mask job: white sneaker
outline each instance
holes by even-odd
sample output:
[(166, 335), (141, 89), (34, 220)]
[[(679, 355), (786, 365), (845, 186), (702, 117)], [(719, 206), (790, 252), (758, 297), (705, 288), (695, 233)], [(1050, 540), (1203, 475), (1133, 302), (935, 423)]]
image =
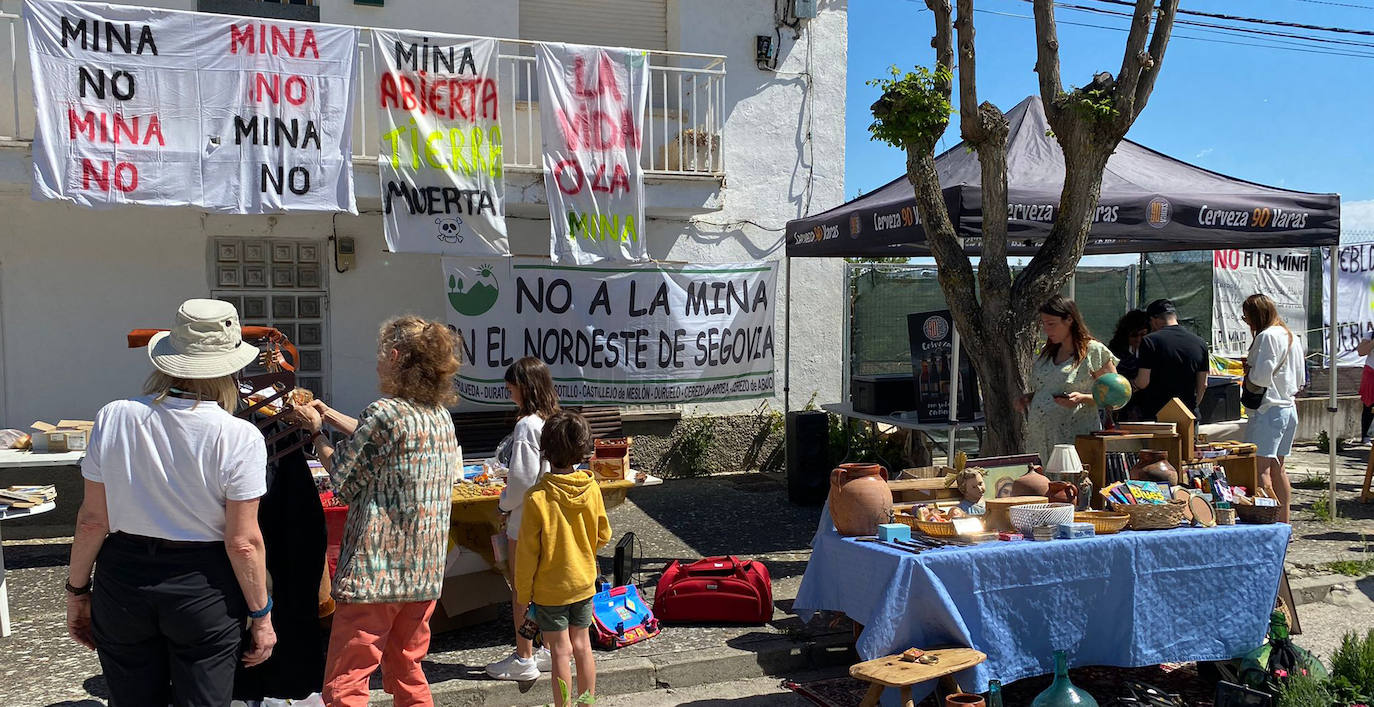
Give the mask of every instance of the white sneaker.
[(501, 661), (487, 665), (486, 670), (487, 674), (494, 679), (514, 681), (534, 681), (540, 676), (540, 671), (534, 658), (524, 659), (513, 653), (508, 657)]
[(540, 647), (534, 651), (534, 658), (538, 670), (542, 673), (546, 673), (551, 672), (552, 664), (551, 654), (547, 647)]

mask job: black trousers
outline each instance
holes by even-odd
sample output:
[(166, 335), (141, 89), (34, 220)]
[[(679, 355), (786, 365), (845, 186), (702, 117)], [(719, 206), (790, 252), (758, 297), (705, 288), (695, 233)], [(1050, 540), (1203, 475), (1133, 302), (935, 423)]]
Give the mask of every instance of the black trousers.
[(241, 656), (247, 607), (222, 543), (169, 544), (164, 541), (117, 533), (108, 536), (96, 560), (92, 606), (93, 634), (113, 707), (139, 707), (170, 704), (179, 707), (222, 707), (230, 705), (236, 664)]

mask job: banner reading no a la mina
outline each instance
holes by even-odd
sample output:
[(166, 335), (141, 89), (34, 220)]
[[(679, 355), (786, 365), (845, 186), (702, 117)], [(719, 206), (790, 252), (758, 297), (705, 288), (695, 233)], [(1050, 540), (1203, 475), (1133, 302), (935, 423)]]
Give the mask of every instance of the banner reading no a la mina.
[(506, 368), (521, 356), (538, 356), (550, 366), (561, 401), (568, 404), (654, 404), (720, 401), (772, 396), (774, 390), (776, 262), (718, 265), (675, 265), (651, 264), (605, 267), (557, 265), (541, 259), (509, 258), (493, 261), (462, 258), (443, 259), (448, 321), (463, 337), (463, 367), (459, 374), (459, 391), (464, 399), (488, 403), (509, 402), (503, 378)]

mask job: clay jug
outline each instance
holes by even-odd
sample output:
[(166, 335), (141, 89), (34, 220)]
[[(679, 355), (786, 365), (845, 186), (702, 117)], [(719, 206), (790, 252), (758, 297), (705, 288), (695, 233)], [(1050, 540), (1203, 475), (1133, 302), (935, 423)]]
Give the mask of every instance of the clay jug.
[(1179, 483), (1178, 472), (1167, 460), (1167, 453), (1162, 450), (1154, 450), (1146, 449), (1139, 452), (1139, 460), (1130, 470), (1129, 475), (1132, 480), (1149, 481), (1173, 485)]
[(1039, 471), (1039, 467), (1033, 467), (1024, 475), (1013, 481), (1012, 496), (1047, 496), (1050, 485), (1049, 478)]
[(1051, 503), (1065, 503), (1077, 506), (1078, 495), (1079, 489), (1074, 484), (1060, 481), (1049, 482), (1047, 490), (1045, 494)]
[(890, 522), (893, 499), (891, 491), (887, 483), (887, 470), (880, 465), (863, 463), (849, 463), (832, 470), (829, 497), (829, 512), (838, 533), (843, 536), (855, 536), (876, 535), (878, 524)]

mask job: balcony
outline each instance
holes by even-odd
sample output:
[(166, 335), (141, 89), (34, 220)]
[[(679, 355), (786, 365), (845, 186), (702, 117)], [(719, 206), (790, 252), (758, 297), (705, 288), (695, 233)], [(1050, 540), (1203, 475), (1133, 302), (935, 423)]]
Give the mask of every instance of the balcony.
[[(648, 178), (687, 178), (708, 179), (718, 187), (723, 177), (723, 134), (725, 90), (725, 56), (655, 51), (650, 53), (648, 110), (645, 119), (641, 165)], [(538, 83), (535, 67), (534, 42), (501, 39), (498, 66), (502, 110), (500, 119), (505, 164), (508, 171), (537, 173), (542, 170)], [(0, 143), (22, 148), (32, 139), (34, 128), (32, 85), (21, 17), (0, 12)], [(353, 146), (359, 169), (376, 162), (378, 147), (377, 83), (371, 55), (372, 32), (362, 29), (359, 46), (359, 91), (355, 106)], [(374, 195), (359, 180), (360, 199)]]

